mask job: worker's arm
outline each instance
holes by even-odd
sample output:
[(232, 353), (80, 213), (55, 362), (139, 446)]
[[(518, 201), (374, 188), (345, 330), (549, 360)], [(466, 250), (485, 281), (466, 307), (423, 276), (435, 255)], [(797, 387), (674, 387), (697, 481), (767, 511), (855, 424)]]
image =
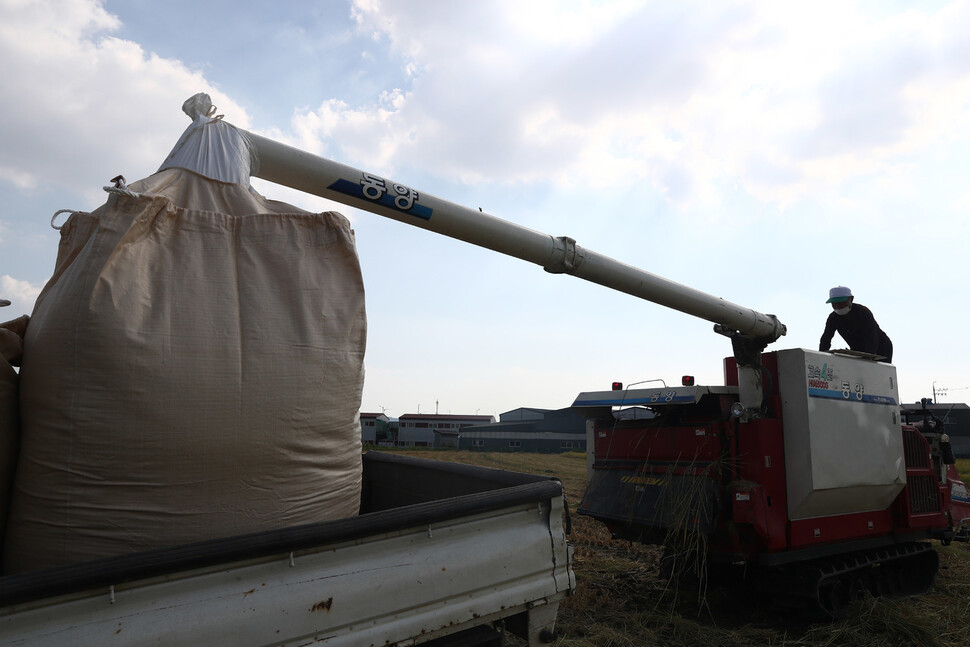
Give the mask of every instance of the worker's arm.
[(21, 359), (23, 348), (23, 339), (29, 319), (29, 315), (24, 315), (12, 321), (0, 323), (0, 357), (3, 357), (12, 366), (19, 366)]
[(859, 325), (860, 337), (859, 341), (865, 346), (856, 350), (873, 354), (878, 354), (880, 338), (879, 334), (880, 330), (876, 322), (872, 313), (868, 308), (857, 306), (860, 310), (857, 314)]
[(834, 317), (837, 315), (830, 314), (826, 321), (825, 327), (819, 343), (819, 351), (828, 351), (831, 347), (831, 342), (836, 330)]

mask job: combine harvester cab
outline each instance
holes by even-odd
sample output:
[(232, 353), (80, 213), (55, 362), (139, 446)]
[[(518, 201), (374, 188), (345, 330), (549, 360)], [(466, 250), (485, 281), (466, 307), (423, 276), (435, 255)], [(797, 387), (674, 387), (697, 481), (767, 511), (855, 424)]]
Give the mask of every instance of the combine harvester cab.
[(581, 393), (572, 406), (586, 412), (589, 457), (588, 488), (578, 512), (600, 520), (618, 537), (663, 545), (671, 556), (689, 549), (699, 553), (690, 563), (745, 564), (756, 585), (777, 600), (798, 609), (816, 608), (836, 616), (850, 600), (866, 591), (876, 595), (922, 594), (933, 584), (939, 557), (928, 540), (966, 539), (967, 491), (956, 472), (946, 436), (933, 421), (908, 424), (900, 407), (895, 367), (849, 351), (827, 353), (794, 348), (760, 355), (763, 395), (761, 410), (749, 411), (739, 404), (737, 360), (725, 359), (725, 386), (660, 387)]

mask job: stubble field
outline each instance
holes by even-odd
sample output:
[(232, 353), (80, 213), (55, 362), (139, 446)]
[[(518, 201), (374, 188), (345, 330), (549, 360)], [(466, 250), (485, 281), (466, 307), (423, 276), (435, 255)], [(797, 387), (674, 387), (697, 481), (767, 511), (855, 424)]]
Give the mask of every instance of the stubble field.
[[(895, 600), (864, 599), (853, 603), (847, 616), (831, 622), (803, 621), (773, 613), (735, 589), (712, 586), (703, 591), (687, 586), (676, 587), (660, 574), (660, 548), (611, 539), (605, 527), (593, 520), (573, 513), (570, 542), (574, 549), (574, 569), (577, 581), (576, 591), (560, 608), (556, 647), (685, 647), (689, 646), (776, 647), (970, 647), (970, 546), (961, 542), (939, 547), (941, 567), (934, 585), (927, 595)], [(575, 511), (586, 487), (586, 457), (581, 452), (553, 455), (538, 454), (423, 450), (409, 450), (400, 452), (428, 458), (559, 477), (563, 484), (570, 509)], [(965, 480), (970, 479), (970, 460), (959, 460), (958, 467)]]

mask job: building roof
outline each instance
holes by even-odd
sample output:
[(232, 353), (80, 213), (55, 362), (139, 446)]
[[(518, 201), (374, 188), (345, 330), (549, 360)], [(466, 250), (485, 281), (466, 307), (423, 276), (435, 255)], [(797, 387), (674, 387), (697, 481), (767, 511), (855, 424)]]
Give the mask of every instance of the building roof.
[(416, 419), (432, 421), (473, 421), (488, 422), (494, 420), (494, 417), (489, 415), (463, 415), (441, 414), (404, 414), (398, 417), (401, 420), (412, 420)]
[[(970, 405), (963, 403), (956, 403), (944, 402), (936, 403), (930, 402), (926, 405), (931, 409), (936, 408), (949, 408), (951, 407), (959, 409), (964, 408), (970, 408)], [(909, 408), (918, 408), (921, 406), (920, 402), (915, 402), (917, 403), (909, 404), (903, 403), (903, 406)]]
[(463, 439), (522, 440), (567, 440), (571, 441), (584, 440), (586, 435), (568, 432), (536, 431), (530, 427), (520, 430), (513, 430), (503, 425), (502, 429), (491, 430), (484, 427), (478, 427), (471, 430), (462, 430), (459, 436)]
[(498, 419), (502, 422), (509, 422), (519, 420), (534, 420), (542, 418), (552, 410), (527, 407), (521, 407), (500, 414)]

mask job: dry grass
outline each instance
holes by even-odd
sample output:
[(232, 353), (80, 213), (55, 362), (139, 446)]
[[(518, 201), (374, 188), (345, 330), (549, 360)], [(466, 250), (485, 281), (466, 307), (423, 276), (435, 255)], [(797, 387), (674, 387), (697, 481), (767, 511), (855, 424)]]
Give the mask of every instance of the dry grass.
[[(557, 647), (685, 647), (689, 646), (776, 647), (970, 647), (970, 550), (965, 543), (940, 548), (941, 568), (934, 587), (924, 596), (898, 600), (863, 600), (855, 603), (848, 616), (837, 621), (805, 624), (771, 614), (741, 593), (712, 586), (701, 595), (677, 595), (660, 573), (661, 548), (615, 540), (599, 522), (574, 514), (570, 542), (574, 549), (574, 568), (577, 579), (577, 591), (560, 606)], [(586, 457), (581, 452), (553, 455), (412, 450), (405, 453), (429, 458), (560, 477), (572, 511), (577, 507), (586, 486)], [(960, 460), (957, 467), (966, 481), (970, 478), (970, 460)]]
[(970, 478), (970, 459), (958, 459), (956, 465), (961, 477), (966, 484)]

